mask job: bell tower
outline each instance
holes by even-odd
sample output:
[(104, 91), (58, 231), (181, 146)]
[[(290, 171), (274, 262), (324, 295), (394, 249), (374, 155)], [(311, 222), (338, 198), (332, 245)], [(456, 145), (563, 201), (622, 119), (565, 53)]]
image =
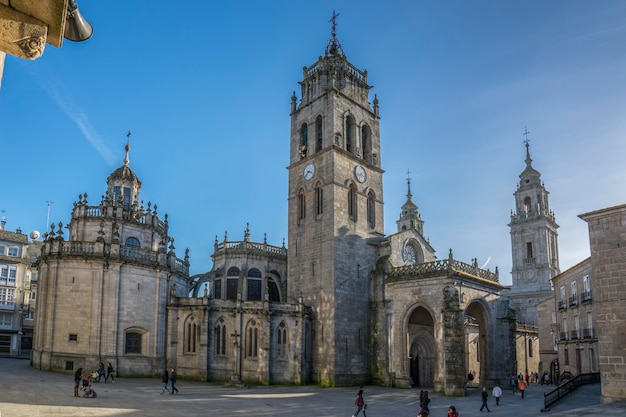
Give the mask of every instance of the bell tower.
[(548, 197), (549, 193), (541, 180), (541, 173), (533, 168), (529, 148), (528, 133), (525, 129), (526, 167), (519, 176), (520, 180), (514, 194), (515, 198), (515, 210), (511, 212), (510, 228), (512, 251), (512, 286), (510, 295), (513, 306), (516, 310), (518, 322), (537, 325), (537, 319), (536, 304), (551, 295), (551, 278), (560, 273), (559, 266), (557, 231), (558, 225), (555, 220), (555, 216), (549, 207)]
[(332, 386), (362, 384), (369, 379), (370, 321), (369, 309), (370, 295), (370, 272), (378, 256), (377, 242), (384, 236), (382, 175), (380, 149), (378, 100), (375, 96), (370, 106), (367, 73), (349, 62), (336, 35), (336, 19), (338, 15), (333, 12), (331, 37), (324, 52), (312, 66), (304, 67), (299, 101), (294, 91), (291, 100), (291, 120), (288, 213), (289, 267), (289, 300), (301, 299), (313, 312), (306, 361), (311, 370), (310, 381)]

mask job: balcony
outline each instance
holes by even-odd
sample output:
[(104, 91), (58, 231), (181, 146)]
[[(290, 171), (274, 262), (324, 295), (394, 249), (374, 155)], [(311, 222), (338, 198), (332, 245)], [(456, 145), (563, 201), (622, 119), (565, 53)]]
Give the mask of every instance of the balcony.
[(567, 332), (560, 332), (559, 335), (559, 339), (560, 341), (564, 341), (568, 340), (567, 336)]
[(584, 329), (583, 330), (583, 339), (590, 339), (594, 338), (593, 332), (593, 328), (586, 328)]
[(567, 302), (563, 299), (561, 299), (558, 303), (558, 308), (559, 310), (563, 310), (567, 309)]
[(589, 290), (590, 291), (586, 291), (581, 294), (581, 302), (583, 303), (587, 303), (592, 301), (591, 291)]
[(569, 306), (574, 306), (578, 305), (578, 297), (576, 293), (569, 298)]
[(580, 332), (577, 330), (573, 330), (571, 331), (570, 332), (570, 340), (578, 340), (580, 337)]

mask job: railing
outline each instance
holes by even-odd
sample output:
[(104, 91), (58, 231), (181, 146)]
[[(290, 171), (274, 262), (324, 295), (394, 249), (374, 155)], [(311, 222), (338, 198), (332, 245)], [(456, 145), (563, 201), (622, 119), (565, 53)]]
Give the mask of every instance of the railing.
[(567, 382), (559, 386), (551, 392), (544, 394), (544, 407), (541, 411), (547, 411), (553, 405), (561, 400), (581, 386), (584, 385), (600, 383), (600, 373), (589, 373), (585, 374), (581, 374), (571, 379)]
[(121, 246), (119, 252), (121, 257), (138, 261), (149, 262), (153, 263), (157, 262), (157, 253), (147, 250), (134, 247)]
[(436, 261), (413, 265), (407, 265), (395, 268), (390, 272), (390, 277), (396, 277), (422, 275), (432, 276), (437, 275), (455, 273), (464, 273), (495, 282), (499, 282), (498, 274), (478, 267), (474, 264), (468, 264), (463, 262), (452, 260), (438, 260)]
[(577, 330), (574, 330), (570, 331), (570, 339), (573, 340), (578, 340), (579, 338), (579, 331)]
[(227, 241), (225, 242), (217, 243), (215, 246), (215, 252), (226, 250), (243, 250), (247, 251), (278, 255), (287, 255), (287, 249), (283, 247), (274, 246), (263, 243), (259, 243), (244, 241)]
[(564, 341), (568, 340), (567, 338), (567, 334), (569, 333), (565, 332), (560, 332), (559, 335), (559, 339), (560, 341)]
[(584, 291), (581, 295), (581, 302), (584, 303), (592, 301), (591, 291)]
[(572, 306), (578, 305), (578, 299), (577, 295), (574, 295), (569, 298), (569, 305)]
[(587, 328), (583, 329), (583, 338), (586, 339), (590, 339), (594, 337), (593, 334), (593, 328)]
[(330, 70), (343, 71), (348, 73), (361, 82), (367, 83), (367, 71), (362, 71), (357, 68), (345, 59), (340, 60), (339, 62), (335, 61), (330, 62), (328, 61), (319, 61), (309, 67), (304, 69), (305, 78), (308, 78), (312, 76), (317, 72)]
[(567, 308), (567, 304), (565, 300), (564, 301), (563, 299), (558, 302), (558, 306), (559, 310), (565, 310)]
[(72, 254), (95, 254), (95, 243), (91, 242), (74, 242), (68, 241), (66, 242), (62, 242), (60, 250), (61, 253)]

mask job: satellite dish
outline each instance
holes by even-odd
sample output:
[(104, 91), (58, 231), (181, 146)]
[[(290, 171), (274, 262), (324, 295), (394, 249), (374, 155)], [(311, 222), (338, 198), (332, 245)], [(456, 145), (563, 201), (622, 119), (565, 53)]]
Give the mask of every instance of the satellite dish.
[(38, 240), (41, 235), (39, 231), (35, 230), (30, 233), (31, 240)]

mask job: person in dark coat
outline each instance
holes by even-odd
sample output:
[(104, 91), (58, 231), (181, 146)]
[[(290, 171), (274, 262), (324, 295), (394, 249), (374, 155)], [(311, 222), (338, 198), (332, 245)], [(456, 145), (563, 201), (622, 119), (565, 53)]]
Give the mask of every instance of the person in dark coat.
[(173, 368), (172, 367), (170, 371), (170, 375), (171, 389), (172, 389), (171, 394), (172, 396), (174, 393), (178, 393), (179, 390), (176, 388), (177, 374), (175, 369)]
[(487, 403), (489, 396), (489, 395), (487, 392), (486, 387), (483, 387), (482, 390), (481, 395), (482, 401), (482, 405), (480, 409), (481, 413), (485, 407), (486, 409), (487, 407), (487, 411), (490, 412), (490, 410), (488, 407)]
[(83, 368), (77, 368), (79, 369), (75, 372), (74, 379), (75, 384), (74, 387), (74, 396), (77, 397), (79, 396), (79, 389), (80, 383), (82, 379), (82, 374)]
[(163, 395), (165, 391), (170, 392), (169, 388), (168, 390), (169, 379), (169, 375), (167, 369), (164, 369), (162, 376), (162, 390), (161, 395)]

